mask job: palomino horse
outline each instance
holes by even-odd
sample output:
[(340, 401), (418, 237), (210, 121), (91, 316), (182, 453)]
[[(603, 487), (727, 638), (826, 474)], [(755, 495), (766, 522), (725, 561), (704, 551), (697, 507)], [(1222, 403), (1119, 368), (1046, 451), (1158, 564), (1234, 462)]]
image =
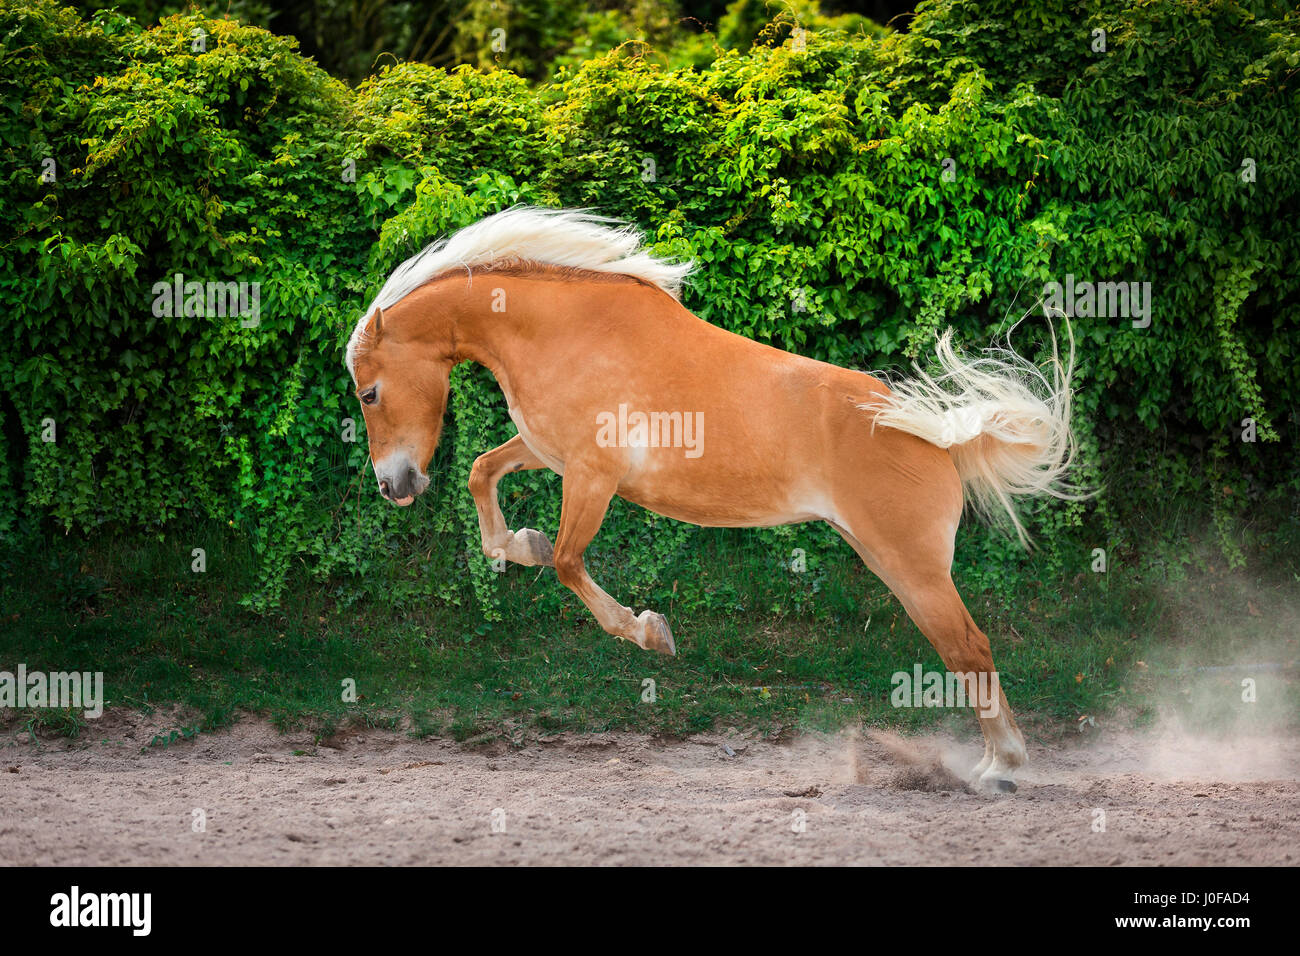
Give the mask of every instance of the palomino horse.
[[(950, 578), (955, 534), (966, 499), (983, 512), (1006, 511), (1023, 540), (1010, 495), (1065, 494), (1059, 483), (1071, 460), (1069, 368), (1053, 353), (1051, 377), (1010, 351), (966, 360), (942, 336), (937, 353), (944, 372), (889, 387), (874, 377), (768, 347), (704, 322), (678, 303), (678, 288), (692, 266), (658, 260), (646, 252), (636, 231), (579, 211), (514, 208), (485, 219), (420, 252), (395, 270), (352, 333), (346, 357), (366, 419), (370, 455), (382, 496), (406, 506), (429, 485), (426, 470), (439, 438), (453, 365), (472, 360), (492, 370), (519, 434), (475, 460), (470, 479), (486, 554), (526, 565), (550, 565), (610, 634), (671, 655), (676, 649), (666, 618), (650, 609), (636, 615), (600, 588), (587, 573), (583, 558), (615, 494), (670, 518), (707, 526), (756, 527), (820, 520), (832, 525), (893, 592), (951, 670), (967, 681), (987, 745), (974, 774), (983, 785), (1013, 791), (1012, 772), (1025, 761), (1025, 744), (997, 681), (988, 639), (976, 626)], [(562, 513), (554, 546), (536, 529), (508, 530), (495, 491), (505, 473), (547, 467), (562, 476)]]

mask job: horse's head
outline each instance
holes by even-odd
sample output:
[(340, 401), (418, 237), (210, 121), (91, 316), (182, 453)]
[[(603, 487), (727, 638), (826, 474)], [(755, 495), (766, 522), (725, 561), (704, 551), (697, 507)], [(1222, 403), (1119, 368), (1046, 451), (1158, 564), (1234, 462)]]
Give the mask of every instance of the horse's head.
[(401, 333), (401, 323), (393, 324), (378, 309), (359, 327), (349, 348), (351, 368), (367, 429), (370, 456), (382, 496), (404, 507), (428, 488), (427, 468), (438, 442), (449, 389), (450, 360), (442, 356), (426, 354), (430, 351)]

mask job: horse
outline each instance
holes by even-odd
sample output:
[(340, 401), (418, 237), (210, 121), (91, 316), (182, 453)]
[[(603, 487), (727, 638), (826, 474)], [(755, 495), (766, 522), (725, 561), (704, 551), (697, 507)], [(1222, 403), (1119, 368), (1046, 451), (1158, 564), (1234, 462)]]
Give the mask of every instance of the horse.
[[(953, 348), (950, 329), (937, 340), (939, 371), (895, 383), (771, 347), (707, 323), (680, 304), (681, 287), (694, 265), (654, 256), (635, 227), (583, 210), (512, 207), (431, 244), (396, 268), (355, 325), (346, 347), (346, 363), (360, 400), (378, 492), (394, 505), (407, 506), (429, 485), (427, 469), (440, 436), (452, 367), (467, 360), (488, 367), (499, 385), (518, 434), (474, 460), (469, 480), (486, 556), (526, 566), (550, 566), (608, 633), (649, 650), (675, 655), (674, 637), (665, 616), (648, 609), (638, 615), (601, 589), (588, 574), (583, 558), (616, 495), (669, 518), (702, 526), (759, 527), (824, 520), (893, 592), (951, 672), (967, 680), (986, 744), (971, 778), (984, 789), (1013, 791), (1014, 773), (1026, 760), (1025, 742), (999, 685), (988, 638), (973, 621), (950, 576), (956, 530), (966, 504), (985, 515), (1002, 514), (1025, 544), (1029, 543), (1012, 497), (1071, 494), (1062, 481), (1075, 451), (1070, 420), (1073, 338), (1064, 364), (1054, 334), (1047, 372), (1007, 348), (970, 358)], [(546, 467), (562, 478), (562, 511), (554, 543), (534, 528), (509, 529), (497, 501), (497, 484), (505, 474)]]

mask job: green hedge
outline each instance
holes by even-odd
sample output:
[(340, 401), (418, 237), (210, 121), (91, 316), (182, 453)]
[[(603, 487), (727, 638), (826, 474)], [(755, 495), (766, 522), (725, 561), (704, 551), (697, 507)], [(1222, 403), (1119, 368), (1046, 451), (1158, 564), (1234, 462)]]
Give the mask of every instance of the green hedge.
[[(591, 207), (643, 224), (660, 251), (701, 262), (685, 303), (704, 318), (745, 335), (844, 365), (905, 370), (949, 324), (969, 348), (983, 346), (1032, 309), (1047, 281), (1149, 281), (1154, 295), (1149, 329), (1121, 319), (1077, 318), (1081, 371), (1076, 416), (1088, 482), (1136, 464), (1166, 493), (1208, 500), (1226, 529), (1234, 509), (1296, 491), (1294, 396), (1300, 388), (1299, 261), (1300, 16), (1280, 2), (1087, 3), (949, 0), (922, 5), (907, 35), (823, 32), (674, 72), (615, 52), (534, 85), (512, 74), (398, 64), (354, 90), (328, 77), (284, 38), (228, 21), (178, 15), (149, 30), (111, 11), (87, 21), (47, 0), (0, 0), (0, 434), (0, 533), (22, 535), (52, 524), (87, 534), (105, 527), (162, 534), (190, 517), (228, 522), (252, 535), (264, 564), (254, 606), (276, 602), (295, 559), (320, 576), (366, 573), (375, 552), (451, 534), (464, 545), (394, 585), (394, 594), (478, 600), (490, 615), (494, 588), (465, 484), (472, 458), (513, 433), (494, 385), (482, 370), (459, 368), (428, 506), (399, 512), (380, 501), (365, 470), (365, 437), (341, 353), (352, 322), (389, 269), (428, 240), (515, 202)], [(668, 562), (691, 551), (694, 530), (620, 506), (600, 544), (651, 586)], [(189, 280), (260, 283), (260, 321), (249, 329), (234, 316), (155, 316), (155, 286), (179, 273)], [(1031, 523), (1053, 549), (1087, 521), (1115, 535), (1127, 488), (1109, 488), (1093, 502), (1038, 508)], [(505, 485), (519, 523), (555, 527), (559, 482), (522, 474)], [(796, 539), (815, 551), (841, 545), (815, 529), (764, 531), (778, 553)], [(1014, 341), (1032, 354), (1044, 323), (1030, 318)], [(1256, 420), (1258, 442), (1240, 441), (1242, 419)]]

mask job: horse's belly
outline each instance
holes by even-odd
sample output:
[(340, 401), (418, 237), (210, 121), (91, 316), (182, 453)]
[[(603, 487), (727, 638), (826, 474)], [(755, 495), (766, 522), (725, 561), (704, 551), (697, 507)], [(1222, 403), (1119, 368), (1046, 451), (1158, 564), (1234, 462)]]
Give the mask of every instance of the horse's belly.
[(748, 486), (734, 486), (717, 490), (686, 484), (679, 486), (673, 482), (642, 482), (634, 477), (621, 485), (617, 493), (625, 499), (666, 517), (706, 527), (767, 527), (821, 520), (834, 520), (834, 509), (829, 497), (812, 489), (792, 489), (780, 486), (766, 487), (756, 482)]
[(729, 514), (721, 509), (705, 509), (697, 511), (677, 505), (653, 505), (629, 499), (651, 511), (669, 518), (704, 527), (753, 528), (769, 527), (823, 520), (821, 516), (807, 512), (799, 513), (768, 513), (756, 514), (751, 512), (735, 511)]

